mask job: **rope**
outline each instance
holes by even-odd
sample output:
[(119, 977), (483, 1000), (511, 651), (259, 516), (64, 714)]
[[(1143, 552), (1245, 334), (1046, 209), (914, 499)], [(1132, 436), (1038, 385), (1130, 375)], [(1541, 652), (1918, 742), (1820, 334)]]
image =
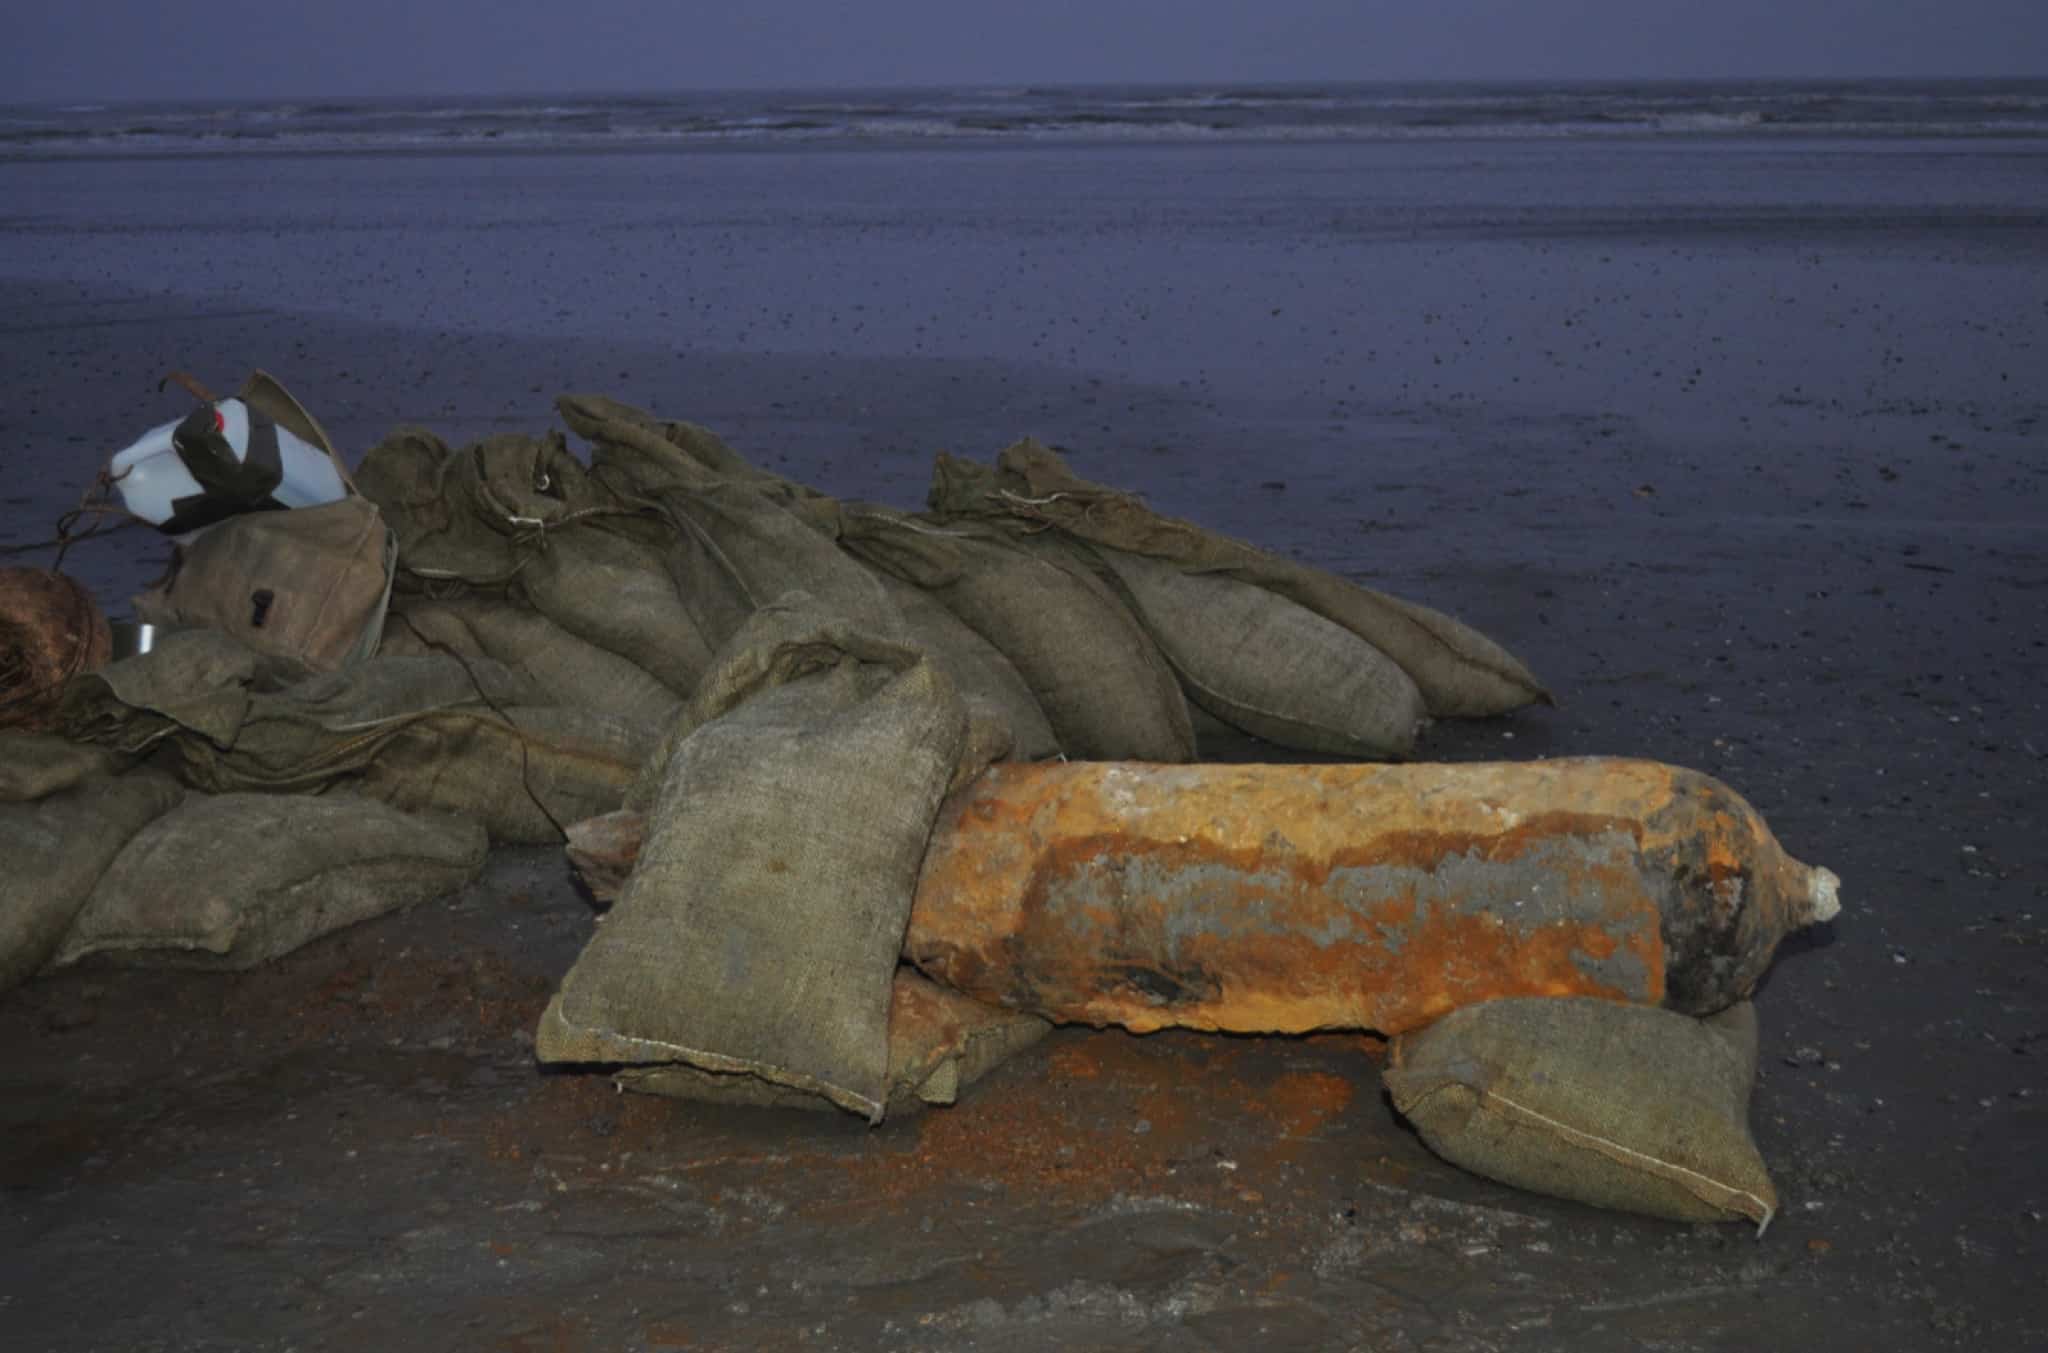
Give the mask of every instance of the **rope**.
[(462, 667), (478, 697), (518, 738), (521, 762), (521, 784), (530, 799), (565, 842), (569, 839), (566, 828), (541, 798), (531, 784), (529, 749), (525, 733), (505, 709), (489, 695), (465, 655), (452, 647), (426, 635), (403, 612), (393, 612), (389, 618), (398, 620), (426, 647), (454, 658)]

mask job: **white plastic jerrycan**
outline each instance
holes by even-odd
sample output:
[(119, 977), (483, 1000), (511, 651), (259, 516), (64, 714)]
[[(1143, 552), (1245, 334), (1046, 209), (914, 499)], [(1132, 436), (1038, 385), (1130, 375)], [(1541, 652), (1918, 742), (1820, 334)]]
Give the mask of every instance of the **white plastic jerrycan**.
[(333, 457), (281, 425), (254, 413), (241, 398), (225, 398), (201, 407), (190, 416), (151, 429), (111, 459), (110, 473), (129, 511), (174, 535), (194, 530), (240, 512), (272, 508), (301, 508), (338, 500), (349, 493)]

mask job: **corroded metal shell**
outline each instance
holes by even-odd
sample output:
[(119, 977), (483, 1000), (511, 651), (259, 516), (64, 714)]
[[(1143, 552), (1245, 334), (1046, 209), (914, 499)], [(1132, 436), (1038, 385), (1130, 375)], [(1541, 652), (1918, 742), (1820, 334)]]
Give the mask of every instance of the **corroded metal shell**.
[(1000, 764), (949, 800), (934, 831), (905, 940), (905, 954), (932, 977), (968, 994), (1066, 1022), (1253, 1032), (1362, 1028), (1392, 1034), (1423, 1026), (1451, 1009), (1506, 995), (1586, 995), (1710, 1014), (1749, 993), (1786, 932), (1834, 915), (1834, 876), (1792, 860), (1741, 796), (1704, 774), (1641, 760), (1585, 759), (1475, 765), (1159, 765), (1120, 763)]

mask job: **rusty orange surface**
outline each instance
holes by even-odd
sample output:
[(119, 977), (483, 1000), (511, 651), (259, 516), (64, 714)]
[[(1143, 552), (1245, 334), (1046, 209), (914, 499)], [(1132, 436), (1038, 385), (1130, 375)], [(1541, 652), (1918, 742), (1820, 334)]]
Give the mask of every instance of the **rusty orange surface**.
[(1673, 939), (1690, 968), (1724, 970), (1701, 956), (1737, 947), (1737, 976), (1760, 971), (1781, 935), (1803, 920), (1814, 872), (1788, 858), (1740, 796), (1699, 773), (1641, 760), (1590, 759), (1460, 765), (1157, 765), (1122, 763), (1000, 764), (949, 802), (933, 835), (906, 937), (905, 954), (939, 981), (982, 998), (1066, 1020), (1148, 1031), (1171, 1026), (1253, 1033), (1362, 1028), (1390, 1034), (1423, 1025), (1455, 1007), (1511, 995), (1587, 995), (1644, 1003), (1664, 1002)]

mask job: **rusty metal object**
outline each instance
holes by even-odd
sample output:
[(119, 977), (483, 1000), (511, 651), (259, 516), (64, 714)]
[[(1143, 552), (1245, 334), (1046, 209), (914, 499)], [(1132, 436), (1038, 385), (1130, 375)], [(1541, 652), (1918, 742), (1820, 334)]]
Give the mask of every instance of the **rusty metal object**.
[(111, 628), (90, 592), (70, 576), (52, 570), (0, 567), (0, 727), (38, 731), (53, 728), (63, 687), (73, 677), (105, 665), (111, 657)]
[(1700, 773), (1642, 760), (1586, 759), (1513, 764), (1379, 765), (999, 764), (948, 802), (933, 835), (906, 936), (905, 955), (938, 981), (980, 998), (1068, 1022), (1251, 1032), (1371, 1029), (1388, 1035), (1423, 1026), (1451, 1009), (1506, 995), (1588, 995), (1709, 1014), (1749, 993), (1785, 933), (1836, 914), (1835, 876), (1790, 859), (1752, 808), (1727, 787)]
[(632, 809), (622, 809), (567, 825), (565, 850), (568, 860), (594, 900), (607, 906), (616, 902), (644, 847), (647, 825), (646, 813)]

